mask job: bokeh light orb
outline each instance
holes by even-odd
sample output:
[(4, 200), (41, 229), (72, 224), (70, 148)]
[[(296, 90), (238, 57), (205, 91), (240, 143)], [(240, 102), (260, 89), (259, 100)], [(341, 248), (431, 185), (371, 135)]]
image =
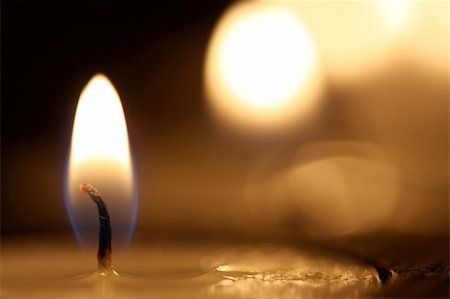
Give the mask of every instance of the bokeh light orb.
[(206, 93), (213, 111), (221, 120), (244, 129), (276, 129), (285, 128), (295, 122), (307, 118), (317, 104), (320, 92), (321, 80), (317, 53), (309, 34), (296, 12), (288, 7), (266, 2), (244, 2), (231, 7), (224, 15), (215, 29), (208, 48), (205, 67), (205, 83)]

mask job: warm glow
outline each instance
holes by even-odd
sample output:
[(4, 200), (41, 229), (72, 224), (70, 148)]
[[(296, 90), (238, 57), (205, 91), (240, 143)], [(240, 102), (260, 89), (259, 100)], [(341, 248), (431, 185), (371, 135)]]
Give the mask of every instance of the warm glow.
[[(332, 84), (338, 82), (346, 84), (355, 80), (361, 80), (378, 72), (394, 61), (396, 53), (404, 57), (409, 54), (413, 49), (412, 45), (401, 45), (406, 41), (406, 37), (411, 34), (411, 29), (418, 15), (428, 15), (422, 9), (432, 5), (425, 5), (423, 1), (397, 0), (380, 0), (378, 1), (282, 1), (280, 5), (285, 5), (300, 15), (314, 40), (317, 49), (320, 54), (321, 61), (327, 71), (327, 77)], [(425, 36), (418, 39), (423, 45), (434, 39), (433, 28)], [(404, 50), (407, 54), (400, 53)]]
[(219, 23), (211, 40), (206, 62), (206, 89), (214, 110), (219, 114), (229, 120), (250, 126), (272, 128), (287, 124), (296, 119), (302, 118), (302, 113), (307, 112), (316, 99), (317, 79), (317, 61), (315, 49), (309, 35), (298, 16), (289, 9), (264, 3), (240, 3), (228, 11)]
[(110, 81), (103, 75), (95, 75), (87, 85), (82, 92), (78, 103), (74, 123), (68, 173), (68, 206), (72, 221), (80, 239), (84, 238), (82, 230), (95, 231), (97, 226), (96, 208), (86, 195), (81, 193), (78, 189), (79, 184), (87, 182), (95, 186), (103, 196), (110, 211), (112, 224), (116, 231), (123, 231), (126, 236), (132, 229), (134, 225), (135, 204), (133, 200), (133, 174), (129, 148), (127, 130), (125, 118), (119, 95)]
[(387, 24), (391, 27), (390, 29), (395, 31), (399, 29), (405, 25), (405, 21), (407, 16), (408, 8), (408, 0), (384, 0), (380, 3), (382, 3), (385, 13)]

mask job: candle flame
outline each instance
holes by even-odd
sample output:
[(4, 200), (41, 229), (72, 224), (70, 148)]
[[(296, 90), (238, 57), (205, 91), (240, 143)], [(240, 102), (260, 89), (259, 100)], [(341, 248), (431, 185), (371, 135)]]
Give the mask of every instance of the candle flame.
[(110, 211), (112, 225), (120, 242), (124, 235), (128, 239), (134, 227), (136, 210), (136, 202), (133, 187), (133, 172), (129, 146), (127, 129), (125, 117), (120, 98), (112, 83), (103, 74), (98, 74), (91, 79), (82, 92), (78, 103), (74, 122), (67, 177), (67, 190), (66, 202), (73, 226), (79, 240), (83, 242), (95, 235), (98, 226), (95, 215), (96, 210), (80, 191), (78, 187), (80, 183), (89, 182), (96, 186), (103, 195)]

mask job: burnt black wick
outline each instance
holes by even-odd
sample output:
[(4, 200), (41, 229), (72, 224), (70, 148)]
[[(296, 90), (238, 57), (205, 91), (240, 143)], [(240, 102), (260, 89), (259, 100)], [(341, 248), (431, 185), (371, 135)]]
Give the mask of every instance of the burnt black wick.
[(87, 193), (97, 206), (98, 209), (100, 226), (99, 233), (99, 244), (97, 257), (98, 265), (98, 273), (102, 275), (117, 274), (112, 268), (111, 259), (112, 250), (111, 249), (111, 228), (109, 215), (107, 207), (97, 189), (88, 183), (84, 183), (79, 185), (80, 191)]

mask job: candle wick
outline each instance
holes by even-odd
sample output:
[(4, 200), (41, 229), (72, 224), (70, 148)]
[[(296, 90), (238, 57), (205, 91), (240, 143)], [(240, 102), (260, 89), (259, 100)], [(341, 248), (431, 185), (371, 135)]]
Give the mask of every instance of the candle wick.
[(100, 194), (96, 188), (91, 185), (87, 183), (82, 183), (79, 187), (81, 191), (87, 193), (97, 206), (98, 209), (100, 226), (99, 233), (99, 244), (97, 257), (98, 265), (98, 273), (104, 276), (110, 274), (118, 274), (112, 269), (111, 258), (112, 251), (111, 248), (111, 228), (109, 215), (107, 207)]

